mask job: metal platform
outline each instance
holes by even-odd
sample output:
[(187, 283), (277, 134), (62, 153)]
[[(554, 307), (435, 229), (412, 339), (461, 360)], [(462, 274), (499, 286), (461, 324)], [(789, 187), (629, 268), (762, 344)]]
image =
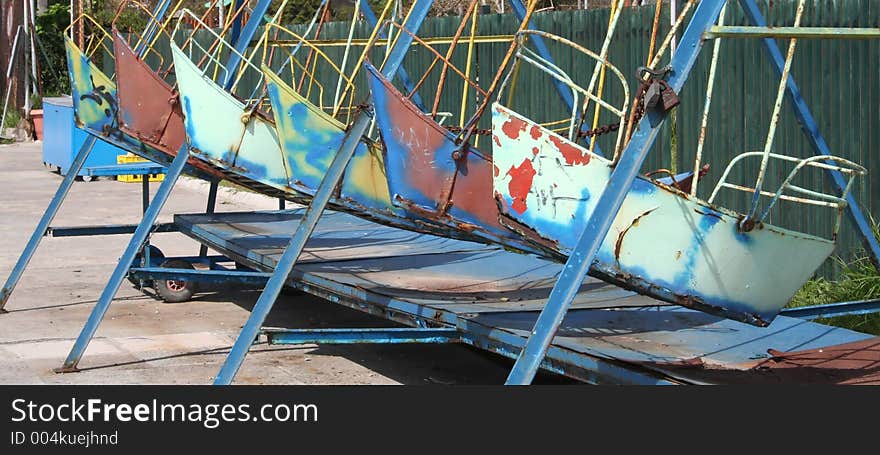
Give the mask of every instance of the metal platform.
[[(517, 357), (551, 291), (563, 265), (490, 246), (442, 238), (390, 228), (338, 212), (324, 212), (287, 284), (337, 303), (414, 327), (456, 329), (458, 336), (440, 338), (461, 342), (512, 358)], [(869, 335), (780, 315), (768, 328), (760, 328), (667, 304), (588, 278), (581, 288), (547, 354), (542, 368), (592, 383), (636, 383), (641, 384), (750, 382), (750, 378), (772, 381), (776, 371), (768, 377), (770, 352), (802, 351), (849, 343), (871, 343)], [(271, 271), (297, 227), (304, 210), (288, 211), (175, 215), (175, 223), (181, 232), (243, 264), (265, 272)], [(815, 376), (809, 382), (840, 382), (875, 374), (874, 370), (852, 370), (842, 377), (835, 366), (834, 373)]]

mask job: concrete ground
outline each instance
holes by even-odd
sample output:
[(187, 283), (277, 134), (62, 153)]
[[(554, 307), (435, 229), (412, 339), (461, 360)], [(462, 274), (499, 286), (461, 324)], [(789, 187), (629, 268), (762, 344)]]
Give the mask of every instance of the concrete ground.
[[(0, 315), (0, 384), (210, 384), (259, 294), (259, 290), (219, 289), (199, 295), (189, 303), (167, 304), (142, 293), (125, 281), (79, 365), (80, 373), (56, 374), (51, 370), (61, 365), (105, 285), (130, 235), (111, 236), (44, 239), (6, 307), (9, 313)], [(502, 384), (513, 362), (463, 345), (367, 345), (272, 347), (262, 343), (253, 347), (235, 381), (240, 384)], [(5, 280), (62, 178), (42, 166), (40, 143), (0, 145), (0, 280)], [(76, 182), (52, 226), (136, 223), (140, 218), (140, 185), (102, 179), (91, 182)], [(389, 327), (386, 321), (308, 295), (282, 295), (267, 320), (268, 327)], [(171, 221), (173, 214), (204, 212), (208, 184), (188, 178), (177, 184), (159, 222)], [(217, 211), (235, 211), (277, 209), (277, 200), (221, 186)], [(194, 255), (199, 244), (179, 233), (156, 234), (152, 241), (167, 255)], [(535, 383), (569, 382), (552, 375), (539, 375)]]

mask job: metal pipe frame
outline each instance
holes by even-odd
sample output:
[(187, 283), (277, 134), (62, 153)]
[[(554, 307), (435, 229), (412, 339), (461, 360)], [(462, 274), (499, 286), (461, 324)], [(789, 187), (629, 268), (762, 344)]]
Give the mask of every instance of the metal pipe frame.
[[(211, 180), (209, 188), (209, 192), (207, 200), (206, 213), (211, 214), (215, 212), (217, 193), (218, 192), (219, 182), (218, 180)], [(203, 257), (207, 256), (208, 250), (207, 245), (200, 245), (199, 257)]]
[(189, 155), (187, 146), (183, 145), (168, 168), (166, 177), (163, 181), (129, 242), (127, 247), (115, 268), (108, 282), (63, 365), (54, 371), (59, 373), (76, 372), (78, 363), (95, 333), (107, 310), (133, 263), (135, 256), (147, 241), (159, 213), (170, 195), (175, 184), (182, 173)]
[(842, 316), (870, 314), (880, 312), (880, 299), (874, 299), (872, 300), (867, 300), (847, 302), (840, 302), (827, 304), (784, 309), (780, 314), (786, 316), (809, 320)]
[(831, 27), (779, 27), (757, 26), (714, 26), (704, 35), (706, 39), (727, 38), (784, 38), (807, 39), (843, 39), (847, 40), (880, 39), (880, 28), (853, 28)]
[(268, 343), (272, 345), (332, 344), (435, 344), (458, 343), (462, 341), (460, 333), (457, 328), (365, 328), (317, 329), (291, 329), (263, 328), (261, 332), (266, 335)]
[[(287, 280), (286, 285), (298, 290), (339, 305), (408, 326), (424, 328), (433, 325), (456, 327), (459, 331), (462, 343), (509, 358), (515, 359), (525, 342), (522, 336), (482, 324), (474, 319), (461, 317), (452, 311), (438, 310), (409, 302), (372, 293), (357, 287), (347, 286), (315, 275), (294, 270)], [(657, 371), (653, 371), (633, 365), (625, 365), (599, 357), (594, 357), (568, 350), (559, 346), (551, 346), (546, 357), (542, 362), (541, 369), (592, 384), (676, 385), (682, 382)], [(257, 270), (271, 271), (270, 267), (257, 258), (226, 249), (223, 239), (200, 230), (189, 227), (181, 230), (195, 240), (208, 244), (212, 249), (221, 251), (236, 262)]]
[(172, 280), (205, 283), (225, 283), (234, 282), (238, 284), (251, 285), (265, 285), (271, 276), (271, 273), (243, 271), (222, 269), (203, 270), (181, 269), (157, 267), (136, 267), (129, 270), (129, 275), (136, 280)]
[[(121, 224), (117, 225), (99, 225), (66, 227), (48, 227), (45, 231), (45, 236), (54, 238), (63, 237), (98, 236), (108, 235), (131, 234), (135, 232), (137, 225), (129, 224)], [(175, 223), (159, 223), (153, 226), (152, 232), (157, 233), (178, 232)]]
[[(379, 25), (377, 17), (371, 7), (368, 0), (358, 0), (361, 4), (361, 10), (365, 19), (371, 28), (378, 28), (378, 33), (377, 34), (380, 39), (388, 40), (388, 36)], [(412, 92), (414, 85), (405, 69), (401, 66), (398, 71), (397, 75), (407, 92)], [(421, 98), (418, 93), (414, 93), (412, 100), (417, 107), (424, 112), (426, 109)], [(512, 0), (516, 1), (520, 0)]]
[(49, 225), (54, 218), (67, 195), (76, 177), (95, 145), (97, 137), (90, 134), (79, 149), (75, 158), (37, 225), (23, 251), (19, 257), (0, 293), (0, 314), (5, 313), (5, 306), (15, 287), (44, 236), (48, 231)]
[[(787, 97), (794, 107), (796, 118), (807, 136), (816, 155), (833, 155), (826, 141), (819, 131), (817, 123), (805, 101), (793, 77), (789, 75), (786, 87), (786, 93)], [(847, 211), (858, 230), (864, 246), (869, 255), (871, 261), (876, 268), (880, 269), (880, 245), (873, 233), (872, 226), (863, 213), (853, 194), (849, 193), (846, 197), (847, 201)], [(767, 37), (763, 39), (765, 48), (776, 72), (781, 76), (784, 68), (785, 60), (775, 39)], [(768, 27), (767, 22), (760, 10), (755, 0), (740, 0), (741, 5), (748, 19), (757, 27)], [(836, 188), (843, 193), (847, 188), (847, 180), (840, 172), (828, 171)]]
[(86, 172), (88, 176), (96, 177), (103, 176), (132, 175), (156, 175), (165, 173), (165, 166), (163, 165), (151, 162), (134, 163), (111, 165), (92, 166), (87, 168)]
[[(597, 206), (559, 278), (525, 346), (521, 352), (507, 380), (508, 385), (527, 384), (531, 382), (545, 354), (563, 319), (577, 288), (586, 276), (590, 265), (603, 240), (651, 146), (665, 117), (665, 113), (653, 111), (643, 118), (639, 127), (614, 170), (608, 185), (599, 200)], [(700, 51), (705, 33), (712, 28), (726, 2), (722, 0), (705, 0), (699, 4), (671, 63), (673, 74), (669, 81), (674, 90), (680, 91)], [(792, 77), (788, 75), (786, 81), (786, 93), (794, 105), (797, 117), (819, 155), (830, 155), (830, 151)], [(849, 213), (857, 226), (876, 266), (880, 266), (878, 259), (880, 249), (867, 221), (861, 213), (853, 196), (847, 195)], [(764, 38), (765, 47), (779, 76), (784, 74), (785, 61), (774, 38)], [(766, 22), (754, 0), (739, 0), (749, 20), (758, 27), (766, 27)], [(842, 191), (848, 187), (844, 177), (838, 172), (830, 172), (836, 185)]]
[(224, 89), (230, 90), (235, 81), (235, 76), (238, 72), (238, 67), (242, 61), (242, 56), (252, 40), (268, 8), (272, 2), (269, 0), (259, 0), (259, 3), (254, 7), (247, 23), (239, 36), (239, 31), (241, 15), (236, 16), (231, 42), (234, 43), (234, 48), (235, 52), (230, 53), (229, 59), (225, 66), (227, 70), (223, 85)]
[[(261, 327), (304, 248), (316, 225), (340, 181), (342, 176), (362, 137), (369, 127), (373, 119), (367, 110), (359, 112), (353, 125), (349, 128), (341, 145), (322, 180), (295, 233), (279, 259), (276, 267), (214, 381), (214, 385), (227, 385), (232, 382), (250, 347), (259, 334)], [(402, 65), (403, 60), (412, 42), (411, 35), (401, 33), (389, 53), (382, 70), (385, 77), (392, 79)], [(423, 22), (433, 2), (432, 0), (416, 0), (412, 6), (404, 27), (416, 34)], [(365, 102), (369, 103), (369, 96)]]
[[(647, 155), (654, 143), (668, 112), (651, 109), (642, 119), (613, 170), (608, 184), (598, 200), (597, 205), (550, 294), (547, 304), (541, 312), (529, 337), (506, 381), (507, 385), (523, 385), (531, 383), (546, 354), (547, 350), (561, 323), (573, 299), (577, 293), (604, 239)], [(701, 37), (717, 20), (726, 0), (705, 0), (699, 3), (671, 61), (672, 74), (668, 81), (673, 90), (679, 92), (694, 66), (704, 41)]]

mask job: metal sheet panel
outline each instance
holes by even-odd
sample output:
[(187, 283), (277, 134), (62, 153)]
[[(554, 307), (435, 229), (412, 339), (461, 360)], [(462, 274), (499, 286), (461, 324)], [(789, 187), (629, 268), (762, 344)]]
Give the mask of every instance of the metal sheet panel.
[[(309, 260), (296, 266), (291, 278), (310, 291), (365, 311), (404, 314), (457, 327), (471, 344), (505, 355), (516, 354), (533, 326), (538, 313), (530, 304), (541, 301), (560, 265), (529, 256), (505, 251), (493, 247), (420, 235), (370, 223), (342, 213), (331, 213), (323, 217), (305, 251)], [(688, 381), (726, 383), (760, 376), (753, 368), (770, 357), (767, 350), (790, 351), (814, 349), (871, 339), (869, 335), (788, 317), (778, 317), (769, 327), (761, 328), (675, 306), (665, 306), (650, 298), (625, 292), (615, 295), (610, 285), (589, 279), (579, 294), (547, 356), (561, 372), (578, 377), (577, 368), (601, 369), (618, 383), (634, 379), (623, 373), (646, 369)], [(266, 270), (271, 270), (302, 211), (201, 215), (176, 215), (175, 220), (186, 234), (217, 247), (232, 257), (242, 257)], [(368, 237), (345, 236), (345, 229), (366, 229)], [(611, 360), (624, 368), (622, 372), (609, 373), (613, 368), (600, 360)]]
[[(631, 289), (697, 309), (764, 324), (769, 323), (833, 250), (834, 242), (764, 224), (751, 232), (740, 232), (738, 215), (708, 204), (670, 187), (640, 177), (636, 179), (600, 248), (591, 270), (594, 275), (605, 275)], [(556, 241), (561, 252), (570, 255), (596, 206), (598, 197), (606, 189), (612, 170), (610, 162), (496, 103), (492, 108), (494, 141), (498, 147), (493, 159), (498, 169), (493, 187), (500, 196), (504, 213), (540, 236)]]

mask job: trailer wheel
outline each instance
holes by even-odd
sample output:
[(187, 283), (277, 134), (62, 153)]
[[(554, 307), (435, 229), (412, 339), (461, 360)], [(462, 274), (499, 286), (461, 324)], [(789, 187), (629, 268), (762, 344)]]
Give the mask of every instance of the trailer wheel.
[(82, 177), (82, 181), (85, 182), (90, 182), (96, 179), (94, 177), (90, 175), (85, 175), (83, 176)]
[[(143, 252), (141, 251), (136, 254), (132, 263), (132, 267), (154, 267), (159, 266), (164, 260), (164, 254), (159, 248), (151, 244), (148, 245), (150, 258), (150, 264), (142, 264), (143, 260)], [(149, 287), (152, 283), (152, 281), (146, 281), (142, 283), (134, 279), (131, 274), (127, 274), (127, 279), (134, 285), (139, 288), (144, 287)]]
[[(177, 280), (154, 280), (153, 287), (166, 303), (178, 303), (190, 300), (196, 291), (196, 282)], [(163, 262), (160, 267), (167, 268), (188, 269), (195, 270), (194, 266), (189, 262), (177, 259), (171, 259)]]

